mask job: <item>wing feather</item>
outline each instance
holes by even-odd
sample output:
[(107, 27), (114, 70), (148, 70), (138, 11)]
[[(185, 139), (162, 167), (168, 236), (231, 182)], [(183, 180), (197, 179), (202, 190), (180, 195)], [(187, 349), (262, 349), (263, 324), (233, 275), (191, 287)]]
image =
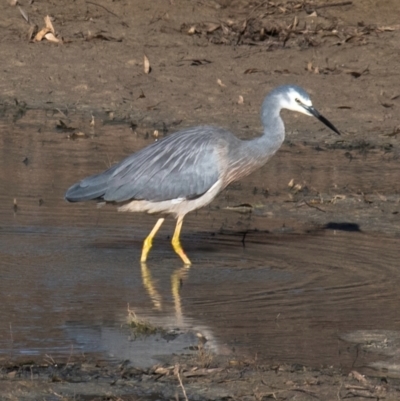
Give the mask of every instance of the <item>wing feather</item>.
[(99, 199), (109, 202), (122, 202), (135, 199), (139, 200), (160, 201), (184, 198), (192, 199), (202, 195), (216, 183), (220, 175), (221, 166), (220, 151), (226, 144), (226, 134), (230, 135), (227, 131), (214, 127), (200, 126), (178, 132), (155, 143), (131, 155), (116, 165), (102, 173), (89, 177), (74, 185), (67, 191), (66, 199), (72, 201)]

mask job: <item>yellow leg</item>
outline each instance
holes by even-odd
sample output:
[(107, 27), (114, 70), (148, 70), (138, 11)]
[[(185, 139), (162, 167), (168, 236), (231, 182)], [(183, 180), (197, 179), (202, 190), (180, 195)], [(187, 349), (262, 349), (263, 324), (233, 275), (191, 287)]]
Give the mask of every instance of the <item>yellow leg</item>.
[(190, 261), (184, 252), (180, 243), (180, 239), (179, 239), (183, 221), (183, 216), (179, 216), (177, 222), (174, 234), (172, 240), (172, 245), (174, 249), (174, 250), (181, 258), (185, 264), (186, 265), (191, 265)]
[(164, 222), (164, 218), (160, 218), (156, 223), (149, 235), (148, 235), (144, 241), (143, 245), (141, 258), (141, 262), (146, 262), (148, 254), (152, 246), (152, 242), (155, 235), (156, 234), (163, 223)]

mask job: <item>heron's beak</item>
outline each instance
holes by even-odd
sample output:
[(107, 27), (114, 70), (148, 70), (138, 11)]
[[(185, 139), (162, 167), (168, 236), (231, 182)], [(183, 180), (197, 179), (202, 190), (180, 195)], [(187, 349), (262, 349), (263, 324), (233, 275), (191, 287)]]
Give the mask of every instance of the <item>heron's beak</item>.
[(340, 133), (333, 124), (318, 112), (313, 106), (309, 106), (302, 104), (301, 104), (308, 112), (314, 116), (332, 130), (336, 133), (336, 134), (341, 135)]

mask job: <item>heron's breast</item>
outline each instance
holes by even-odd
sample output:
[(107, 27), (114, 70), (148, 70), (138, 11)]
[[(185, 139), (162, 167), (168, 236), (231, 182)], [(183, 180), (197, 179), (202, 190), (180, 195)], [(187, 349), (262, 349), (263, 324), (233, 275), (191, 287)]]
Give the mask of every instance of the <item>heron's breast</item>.
[(193, 199), (179, 198), (157, 202), (145, 200), (133, 200), (119, 207), (117, 211), (124, 212), (145, 212), (151, 214), (159, 213), (164, 214), (171, 214), (176, 216), (174, 217), (183, 216), (192, 211), (208, 205), (217, 195), (223, 188), (221, 180), (218, 180), (211, 188), (198, 198)]

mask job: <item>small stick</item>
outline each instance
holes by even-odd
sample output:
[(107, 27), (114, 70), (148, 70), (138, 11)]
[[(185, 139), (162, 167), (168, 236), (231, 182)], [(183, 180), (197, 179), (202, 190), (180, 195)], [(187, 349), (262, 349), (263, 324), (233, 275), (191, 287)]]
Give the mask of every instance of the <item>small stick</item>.
[(179, 365), (178, 363), (175, 367), (174, 372), (178, 379), (180, 386), (182, 389), (184, 397), (186, 401), (189, 401), (182, 381), (180, 376), (179, 369)]
[(85, 0), (87, 4), (91, 4), (95, 6), (97, 6), (104, 9), (105, 10), (116, 17), (119, 18), (119, 16), (111, 11), (109, 10), (105, 7), (97, 3)]
[(330, 7), (341, 6), (351, 5), (354, 3), (351, 1), (345, 1), (343, 2), (333, 3), (329, 4), (325, 4), (317, 6), (315, 6), (315, 9), (318, 9)]
[(10, 347), (10, 357), (14, 356), (13, 355), (14, 342), (13, 333), (12, 324), (10, 321), (9, 325), (10, 337), (11, 342)]
[(314, 208), (322, 212), (326, 213), (326, 211), (322, 209), (317, 206), (311, 204), (306, 201), (303, 202), (309, 207)]

